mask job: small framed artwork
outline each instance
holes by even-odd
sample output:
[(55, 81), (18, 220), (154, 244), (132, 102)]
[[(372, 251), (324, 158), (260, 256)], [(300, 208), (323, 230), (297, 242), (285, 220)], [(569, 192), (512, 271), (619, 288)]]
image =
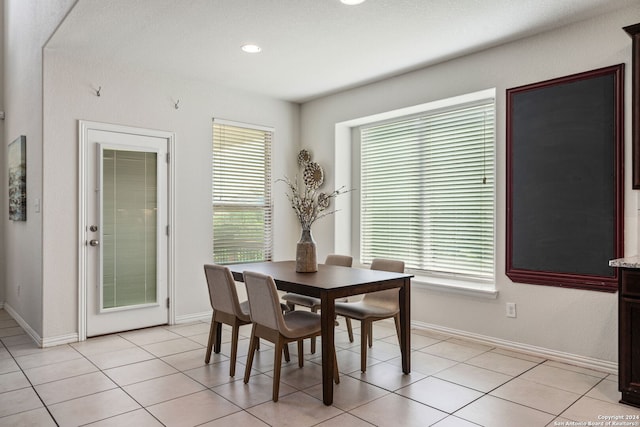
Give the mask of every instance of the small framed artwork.
[(9, 219), (15, 221), (26, 221), (27, 212), (26, 199), (26, 181), (27, 177), (26, 172), (26, 136), (22, 135), (9, 144), (8, 148), (9, 198)]

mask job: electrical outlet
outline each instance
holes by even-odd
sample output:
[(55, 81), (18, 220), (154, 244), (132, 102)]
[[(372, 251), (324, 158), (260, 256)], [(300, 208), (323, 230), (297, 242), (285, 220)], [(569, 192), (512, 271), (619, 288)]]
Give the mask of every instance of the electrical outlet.
[(510, 302), (506, 303), (506, 315), (507, 317), (516, 318), (516, 304), (514, 303), (508, 303)]

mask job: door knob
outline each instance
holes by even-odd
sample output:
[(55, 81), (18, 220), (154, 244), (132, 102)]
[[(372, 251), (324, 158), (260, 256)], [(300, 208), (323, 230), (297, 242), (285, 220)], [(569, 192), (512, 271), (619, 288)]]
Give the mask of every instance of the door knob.
[(89, 245), (94, 247), (99, 245), (99, 240), (93, 239), (89, 241)]

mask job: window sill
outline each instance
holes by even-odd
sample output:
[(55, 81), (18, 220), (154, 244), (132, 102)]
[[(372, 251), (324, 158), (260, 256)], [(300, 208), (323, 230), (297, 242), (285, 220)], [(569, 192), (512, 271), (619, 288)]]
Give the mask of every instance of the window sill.
[(480, 298), (491, 299), (497, 299), (498, 295), (497, 289), (482, 288), (470, 282), (457, 281), (416, 275), (412, 280), (412, 285), (422, 289), (439, 292), (455, 294)]

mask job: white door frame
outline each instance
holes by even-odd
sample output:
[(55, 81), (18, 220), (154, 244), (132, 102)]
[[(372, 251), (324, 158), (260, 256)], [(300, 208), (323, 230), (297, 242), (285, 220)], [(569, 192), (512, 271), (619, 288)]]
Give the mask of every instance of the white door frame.
[(96, 130), (136, 134), (166, 139), (168, 144), (167, 150), (168, 156), (168, 205), (167, 209), (168, 235), (168, 242), (167, 255), (168, 259), (167, 274), (167, 294), (170, 302), (169, 307), (169, 324), (175, 324), (175, 259), (174, 240), (175, 230), (174, 222), (175, 214), (175, 163), (174, 159), (175, 133), (166, 131), (154, 130), (89, 121), (79, 120), (78, 125), (79, 145), (78, 168), (78, 177), (79, 181), (78, 190), (78, 341), (84, 341), (87, 337), (87, 292), (88, 280), (87, 275), (88, 247), (84, 238), (88, 224), (86, 202), (86, 193), (87, 187), (86, 174), (89, 163), (95, 160), (86, 158), (89, 130)]

